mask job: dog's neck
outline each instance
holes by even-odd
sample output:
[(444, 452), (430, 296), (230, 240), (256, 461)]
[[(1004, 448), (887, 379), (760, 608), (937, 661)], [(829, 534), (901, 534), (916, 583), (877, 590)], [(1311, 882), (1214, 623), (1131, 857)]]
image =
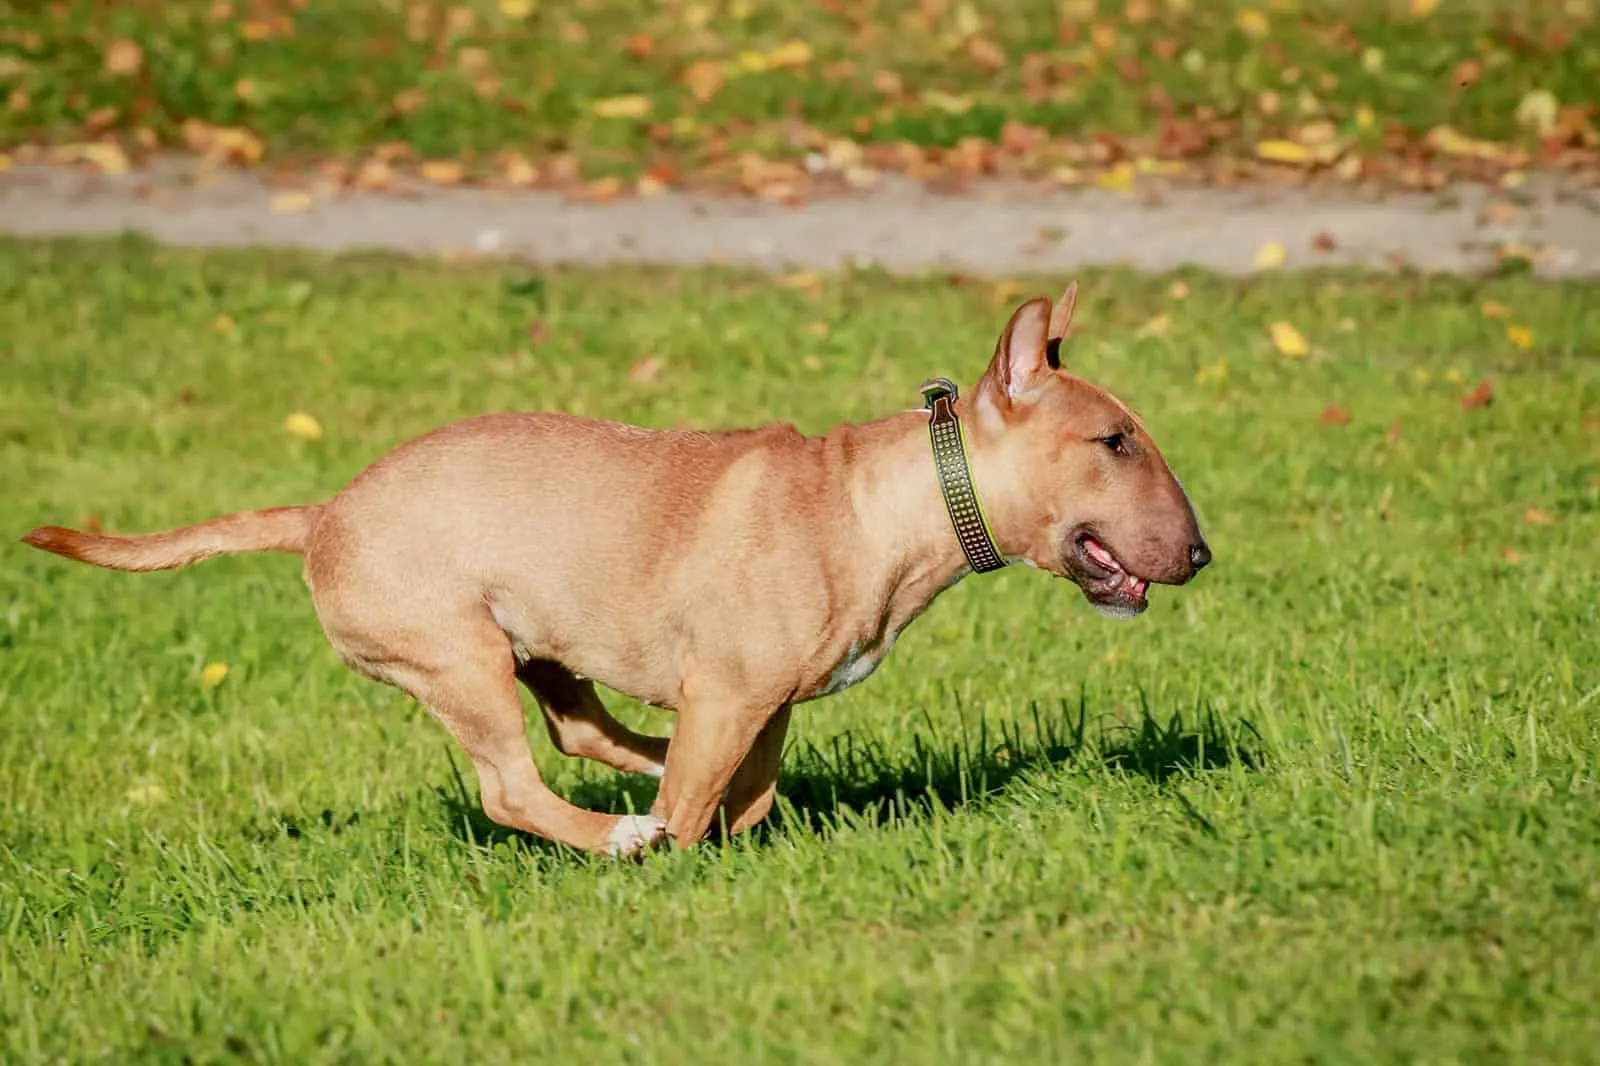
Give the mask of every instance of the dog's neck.
[(871, 573), (868, 586), (884, 597), (883, 609), (891, 628), (898, 629), (925, 609), (937, 595), (972, 572), (952, 526), (938, 478), (928, 432), (928, 413), (912, 410), (870, 423), (842, 427), (832, 435), (848, 457), (844, 475), (844, 490), (863, 538), (852, 564)]

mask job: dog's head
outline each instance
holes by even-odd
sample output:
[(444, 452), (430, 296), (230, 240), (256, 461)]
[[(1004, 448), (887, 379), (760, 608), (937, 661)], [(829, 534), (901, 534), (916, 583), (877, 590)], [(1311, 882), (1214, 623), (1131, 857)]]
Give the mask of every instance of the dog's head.
[(1132, 617), (1146, 609), (1149, 584), (1186, 584), (1212, 557), (1188, 498), (1139, 417), (1110, 392), (1061, 368), (1059, 355), (1077, 296), (1074, 282), (1053, 307), (1043, 296), (1024, 303), (1013, 313), (1000, 338), (989, 368), (960, 406), (969, 415), (974, 477), (1000, 549), (1009, 556), (1075, 581), (1095, 608), (1112, 617)]

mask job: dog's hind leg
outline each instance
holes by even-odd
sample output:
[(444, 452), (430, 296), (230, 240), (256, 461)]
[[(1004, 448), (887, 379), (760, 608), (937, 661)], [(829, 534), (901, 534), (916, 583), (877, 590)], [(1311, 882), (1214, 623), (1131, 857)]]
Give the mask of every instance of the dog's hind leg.
[(633, 731), (610, 714), (601, 701), (591, 681), (579, 678), (561, 664), (548, 660), (531, 660), (517, 667), (517, 676), (535, 696), (542, 709), (549, 733), (557, 748), (565, 754), (593, 759), (617, 770), (660, 777), (663, 773), (668, 743), (667, 738), (644, 735)]
[(434, 626), (419, 653), (384, 662), (380, 675), (421, 701), (464, 747), (476, 767), (483, 810), (495, 822), (585, 850), (611, 855), (636, 853), (659, 840), (665, 827), (661, 820), (647, 815), (618, 816), (581, 809), (560, 798), (544, 783), (530, 755), (523, 709), (516, 687), (515, 661), (502, 633), (485, 611), (481, 619), (466, 619), (467, 626)]

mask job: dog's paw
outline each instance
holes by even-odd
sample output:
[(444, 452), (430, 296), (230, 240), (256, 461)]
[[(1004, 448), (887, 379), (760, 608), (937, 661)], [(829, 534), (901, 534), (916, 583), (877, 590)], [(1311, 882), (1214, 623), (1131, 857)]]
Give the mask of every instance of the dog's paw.
[(608, 856), (620, 858), (637, 857), (665, 840), (667, 824), (664, 820), (651, 814), (620, 816), (609, 835), (606, 850)]

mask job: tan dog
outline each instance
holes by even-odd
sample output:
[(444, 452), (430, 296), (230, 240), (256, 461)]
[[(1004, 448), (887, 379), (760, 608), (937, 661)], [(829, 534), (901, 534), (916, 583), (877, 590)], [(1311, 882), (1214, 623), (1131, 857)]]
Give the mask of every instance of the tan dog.
[[(429, 709), (467, 750), (476, 768), (484, 811), (496, 822), (597, 853), (633, 853), (667, 836), (683, 847), (703, 838), (721, 806), (733, 833), (763, 820), (773, 802), (792, 706), (855, 684), (871, 673), (904, 628), (971, 568), (955, 533), (932, 455), (928, 412), (907, 412), (807, 438), (786, 423), (733, 432), (657, 431), (551, 413), (496, 414), (459, 421), (400, 445), (325, 504), (244, 512), (170, 532), (118, 538), (46, 526), (24, 538), (36, 547), (100, 566), (137, 572), (182, 567), (216, 555), (252, 551), (299, 551), (320, 622), (337, 652), (357, 671), (405, 690)], [(1138, 418), (1108, 392), (1057, 367), (1076, 292), (1072, 285), (1056, 306), (1039, 297), (1015, 310), (977, 387), (957, 401), (973, 482), (997, 553), (1075, 581), (1094, 605), (1128, 617), (1145, 609), (1148, 583), (1184, 584), (1211, 558), (1188, 500)], [(578, 809), (549, 790), (531, 759), (517, 681), (533, 691), (559, 750), (663, 779), (651, 815), (620, 816)], [(610, 716), (597, 696), (594, 681), (679, 714), (671, 740), (637, 734)]]

